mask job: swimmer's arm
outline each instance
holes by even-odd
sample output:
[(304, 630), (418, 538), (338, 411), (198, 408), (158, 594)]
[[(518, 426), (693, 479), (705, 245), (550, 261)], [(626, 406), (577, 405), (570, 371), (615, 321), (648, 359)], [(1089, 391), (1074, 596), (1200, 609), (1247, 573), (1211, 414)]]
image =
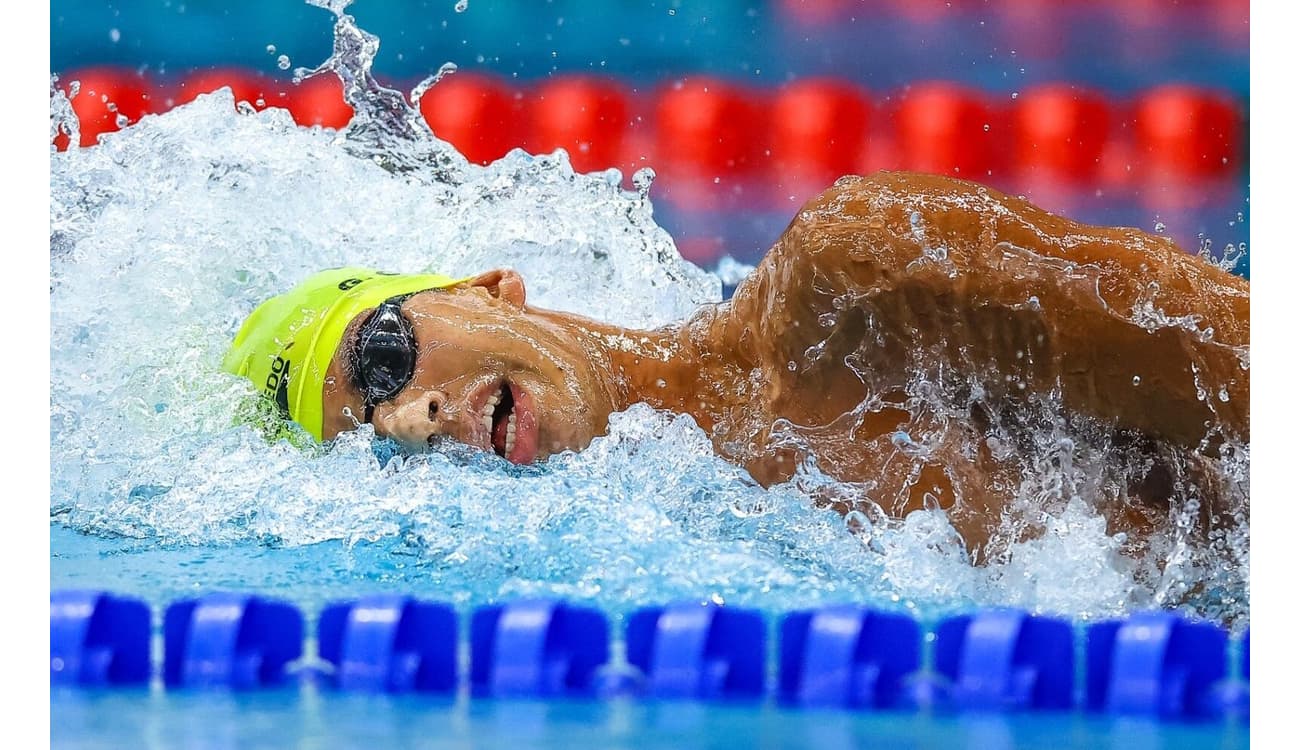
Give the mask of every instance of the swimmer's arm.
[(864, 179), (847, 178), (806, 205), (733, 299), (732, 310), (748, 337), (744, 347), (752, 358), (768, 363), (798, 361), (825, 336), (825, 315), (849, 308), (865, 311), (867, 329), (898, 349), (895, 356), (871, 362), (883, 380), (919, 351), (945, 341), (954, 366), (968, 368), (991, 387), (1059, 388), (1066, 404), (1115, 424), (1192, 446), (1207, 437), (1207, 424), (1218, 425), (1232, 437), (1249, 440), (1249, 283), (1179, 250), (1172, 242), (1134, 230), (1089, 227), (1048, 214), (1025, 202), (969, 182), (927, 175), (883, 172)]

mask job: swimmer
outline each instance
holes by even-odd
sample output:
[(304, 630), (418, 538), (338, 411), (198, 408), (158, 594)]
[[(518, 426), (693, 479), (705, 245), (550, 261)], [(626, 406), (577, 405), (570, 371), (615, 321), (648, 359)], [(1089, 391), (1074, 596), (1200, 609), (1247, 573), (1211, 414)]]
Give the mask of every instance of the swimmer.
[(453, 439), (522, 465), (585, 446), (606, 432), (610, 415), (639, 402), (693, 417), (722, 456), (740, 465), (765, 487), (791, 479), (803, 464), (839, 481), (838, 490), (819, 500), (844, 512), (870, 505), (896, 518), (923, 507), (942, 507), (976, 559), (990, 555), (999, 524), (1044, 456), (1043, 434), (1096, 442), (1103, 454), (1131, 456), (1094, 488), (1112, 530), (1156, 527), (1181, 492), (1207, 500), (1201, 512), (1216, 513), (1214, 463), (1233, 447), (1249, 445), (1249, 282), (1139, 230), (1084, 226), (972, 182), (922, 174), (882, 173), (844, 179), (805, 206), (729, 301), (703, 307), (682, 322), (654, 330), (632, 330), (528, 305), (524, 279), (509, 269), (467, 277), (387, 275), (363, 269), (326, 270), (258, 308), (242, 327), (224, 366), (250, 379), (314, 437), (325, 441), (365, 423), (413, 452)]

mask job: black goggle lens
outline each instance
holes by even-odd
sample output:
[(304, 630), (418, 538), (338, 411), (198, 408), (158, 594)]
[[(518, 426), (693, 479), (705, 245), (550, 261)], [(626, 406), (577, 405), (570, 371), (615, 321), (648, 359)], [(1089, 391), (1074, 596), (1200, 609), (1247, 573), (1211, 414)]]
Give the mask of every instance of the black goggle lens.
[(355, 361), (357, 383), (368, 407), (395, 397), (410, 380), (414, 373), (416, 358), (416, 344), (412, 325), (401, 311), (403, 297), (388, 300), (381, 304), (363, 325), (358, 335)]

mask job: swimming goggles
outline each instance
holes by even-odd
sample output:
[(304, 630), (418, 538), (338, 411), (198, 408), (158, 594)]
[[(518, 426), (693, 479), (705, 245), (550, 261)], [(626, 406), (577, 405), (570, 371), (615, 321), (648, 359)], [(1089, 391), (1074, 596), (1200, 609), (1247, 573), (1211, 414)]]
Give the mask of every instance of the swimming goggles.
[(362, 394), (365, 411), (365, 423), (371, 423), (375, 406), (393, 398), (409, 383), (415, 372), (417, 346), (412, 323), (401, 310), (401, 305), (413, 294), (409, 293), (388, 298), (376, 308), (362, 325), (357, 335), (352, 360), (354, 364), (352, 371), (354, 384)]

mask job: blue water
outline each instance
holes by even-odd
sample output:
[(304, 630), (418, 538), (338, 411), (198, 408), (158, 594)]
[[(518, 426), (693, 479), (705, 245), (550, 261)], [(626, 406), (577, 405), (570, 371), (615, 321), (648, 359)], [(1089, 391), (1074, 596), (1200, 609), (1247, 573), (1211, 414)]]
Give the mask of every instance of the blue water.
[(780, 748), (810, 747), (825, 750), (868, 747), (997, 750), (1004, 748), (1111, 748), (1129, 750), (1224, 750), (1249, 747), (1249, 727), (1242, 724), (1179, 724), (1078, 715), (1006, 716), (987, 714), (940, 716), (921, 714), (786, 710), (767, 704), (749, 706), (638, 702), (625, 699), (605, 702), (536, 702), (349, 695), (307, 687), (252, 694), (172, 693), (146, 689), (106, 692), (54, 691), (51, 703), (51, 740), (55, 747), (221, 750), (228, 748), (517, 748)]
[[(719, 747), (926, 747), (995, 749), (1006, 747), (1098, 748), (1244, 748), (1249, 746), (1248, 725), (1237, 720), (1196, 724), (1074, 714), (1016, 715), (788, 710), (766, 703), (720, 705), (643, 702), (634, 700), (521, 702), (458, 697), (368, 696), (338, 693), (306, 682), (290, 687), (244, 694), (138, 688), (90, 691), (58, 689), (51, 694), (51, 736), (54, 746), (83, 748), (404, 747)], [(93, 537), (53, 523), (51, 527), (51, 587), (106, 589), (146, 600), (158, 615), (169, 602), (221, 589), (257, 592), (293, 601), (307, 613), (310, 633), (315, 616), (326, 602), (374, 592), (402, 592), (428, 599), (462, 600), (462, 593), (420, 573), (419, 564), (364, 546), (348, 549), (336, 542), (285, 548), (246, 543), (223, 546), (165, 546), (153, 540)], [(613, 632), (622, 631), (621, 617), (614, 612)]]

